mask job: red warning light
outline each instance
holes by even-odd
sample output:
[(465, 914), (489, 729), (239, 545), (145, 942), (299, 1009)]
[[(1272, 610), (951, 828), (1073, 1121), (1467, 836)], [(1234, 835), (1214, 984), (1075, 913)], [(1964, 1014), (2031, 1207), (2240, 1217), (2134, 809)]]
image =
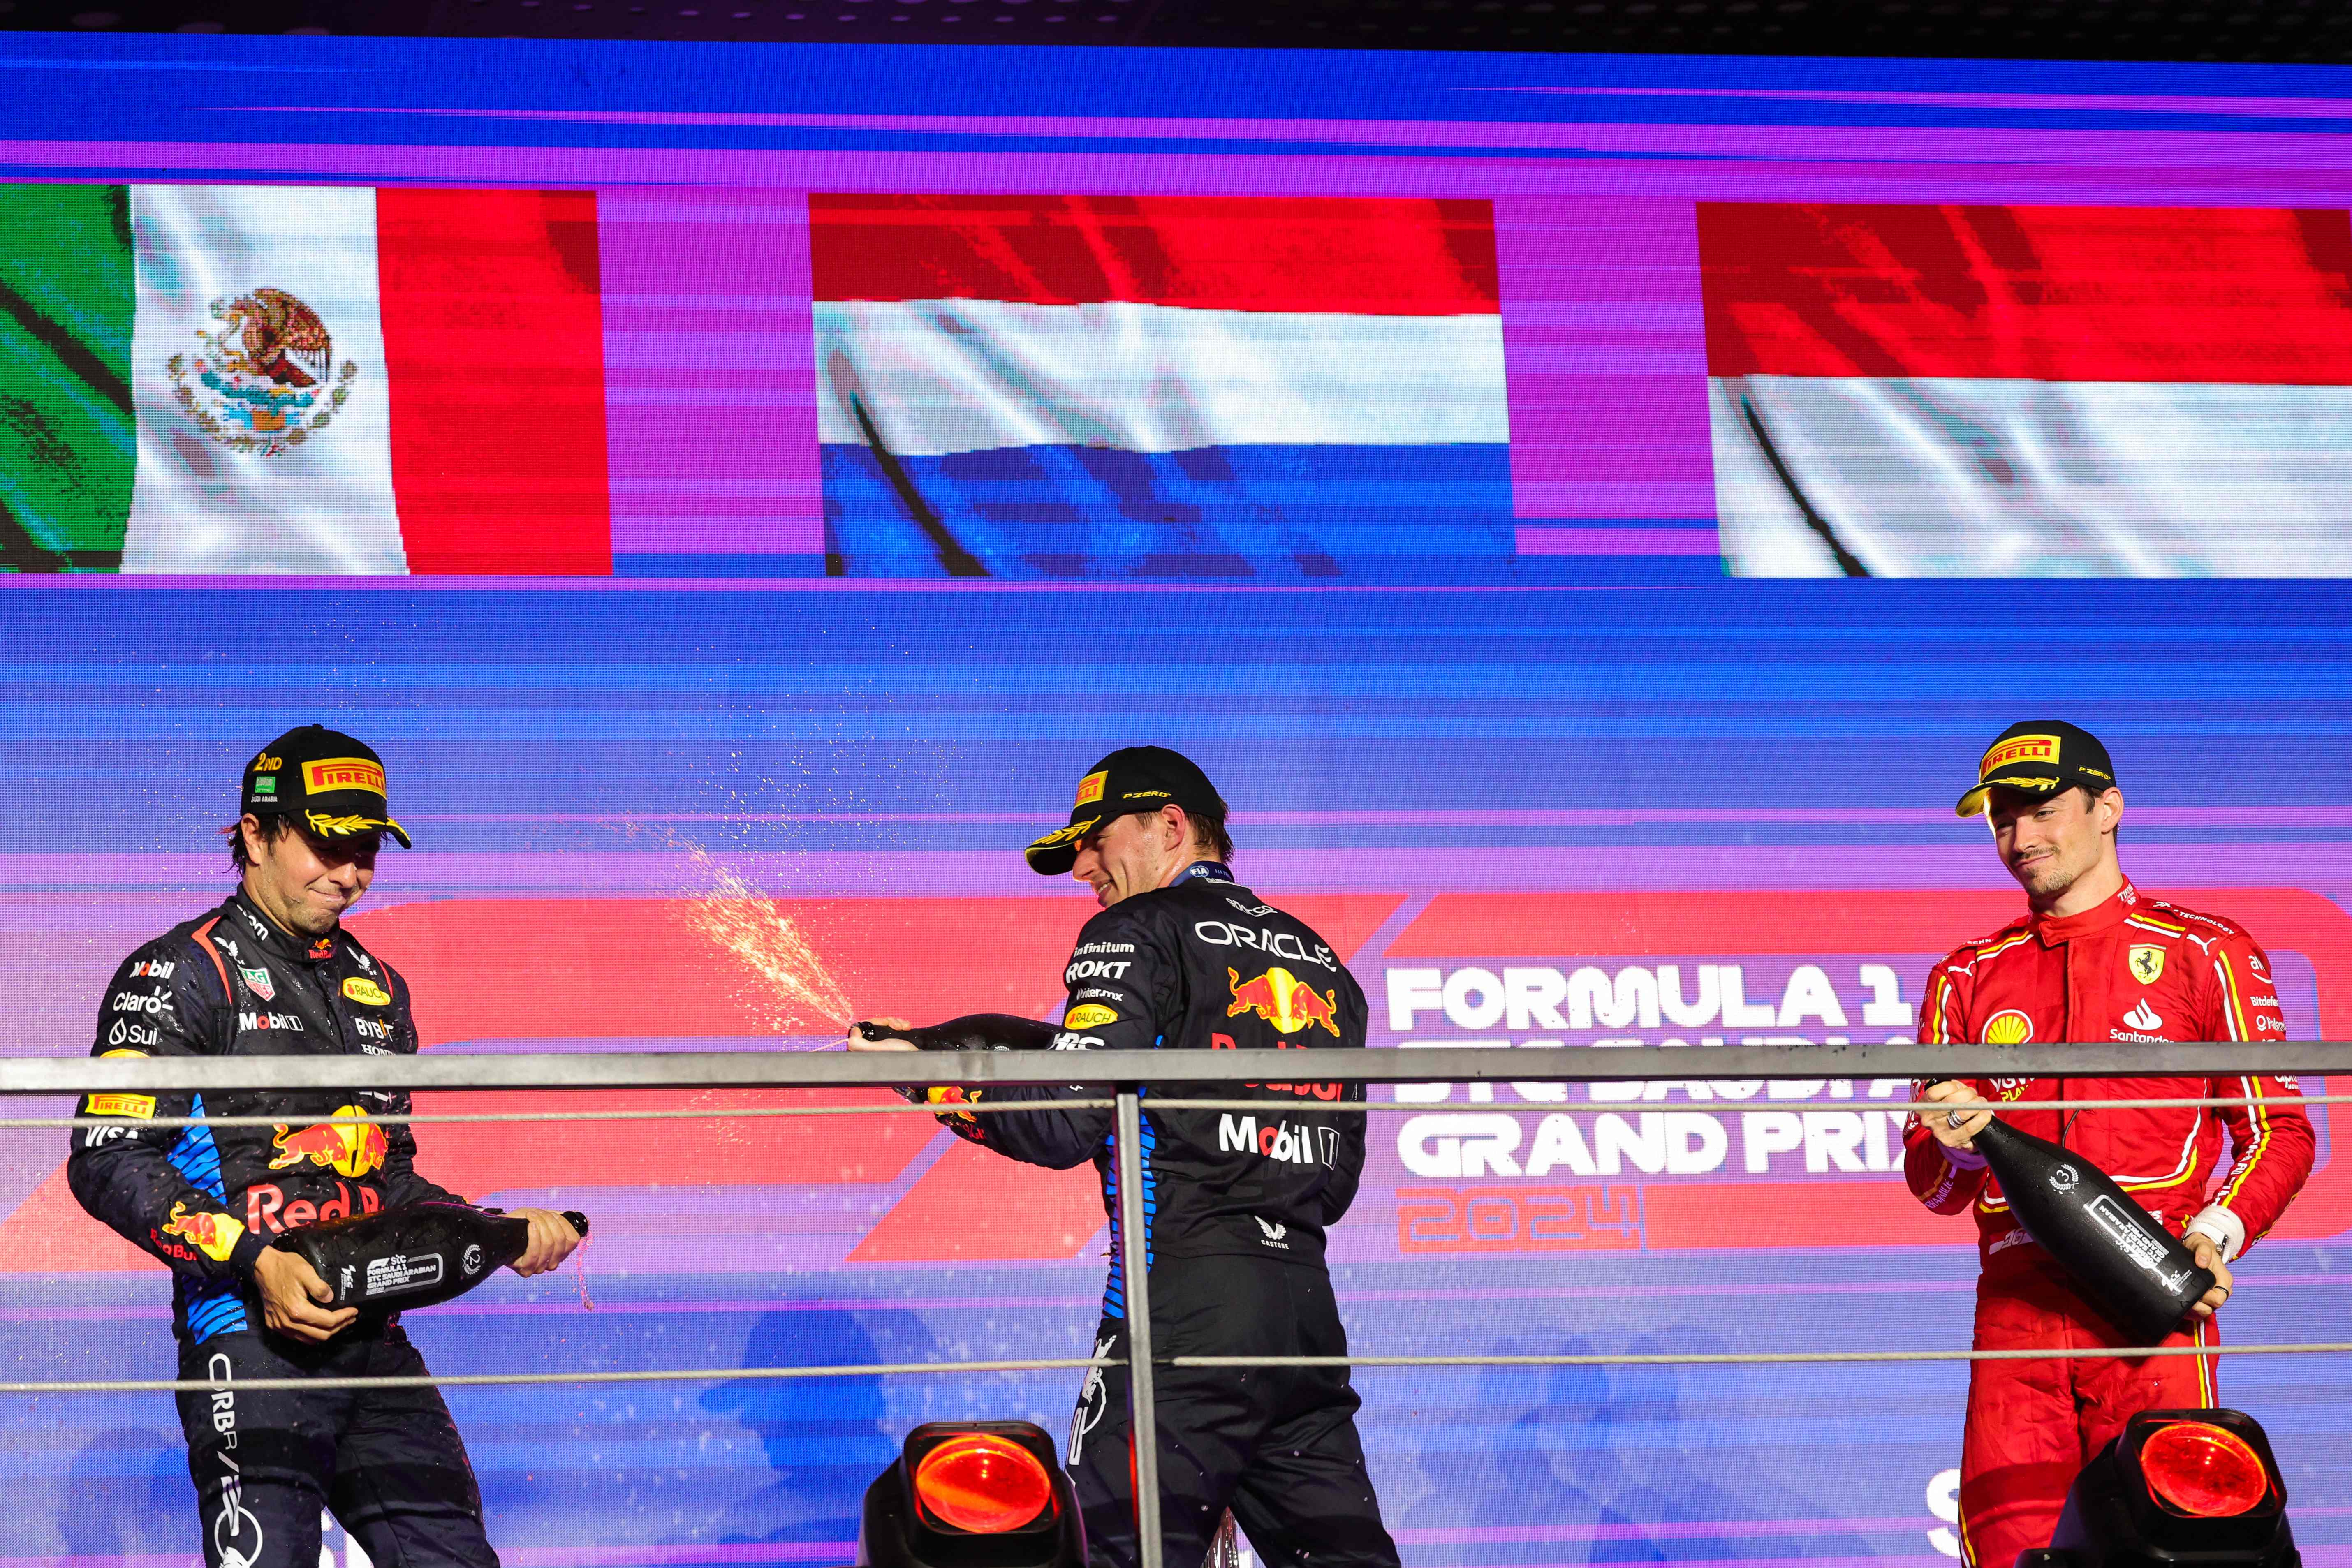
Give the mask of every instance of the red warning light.
[(976, 1534), (1000, 1534), (1031, 1523), (1053, 1503), (1052, 1480), (1044, 1465), (1025, 1448), (1010, 1439), (986, 1434), (973, 1434), (950, 1439), (929, 1451), (917, 1465), (914, 1480), (915, 1493), (925, 1510), (943, 1523)]
[(2181, 1513), (2200, 1517), (2226, 1517), (2242, 1514), (2261, 1504), (2271, 1490), (2265, 1465), (2252, 1446), (2225, 1427), (2204, 1422), (2184, 1421), (2165, 1426), (2148, 1436), (2140, 1449), (2140, 1468), (2150, 1490), (2159, 1500)]

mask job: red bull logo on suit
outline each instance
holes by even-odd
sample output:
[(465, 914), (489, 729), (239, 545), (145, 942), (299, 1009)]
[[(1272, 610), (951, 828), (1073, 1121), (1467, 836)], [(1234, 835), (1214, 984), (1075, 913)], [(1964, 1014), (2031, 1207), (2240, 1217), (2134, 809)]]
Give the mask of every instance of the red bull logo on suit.
[(1233, 999), (1226, 1015), (1233, 1018), (1253, 1011), (1285, 1034), (1297, 1033), (1313, 1025), (1320, 1025), (1335, 1038), (1340, 1034), (1337, 1022), (1338, 1003), (1335, 990), (1317, 992), (1286, 968), (1276, 966), (1244, 982), (1234, 968), (1227, 968)]
[(245, 1230), (235, 1218), (226, 1213), (186, 1212), (184, 1203), (175, 1202), (157, 1238), (176, 1237), (185, 1239), (215, 1261), (226, 1261)]
[(307, 1160), (319, 1166), (334, 1168), (339, 1175), (356, 1179), (382, 1167), (388, 1156), (388, 1145), (382, 1129), (367, 1120), (360, 1107), (348, 1105), (339, 1108), (331, 1121), (295, 1130), (281, 1124), (276, 1128), (272, 1145), (279, 1151), (270, 1162), (269, 1169), (284, 1169)]

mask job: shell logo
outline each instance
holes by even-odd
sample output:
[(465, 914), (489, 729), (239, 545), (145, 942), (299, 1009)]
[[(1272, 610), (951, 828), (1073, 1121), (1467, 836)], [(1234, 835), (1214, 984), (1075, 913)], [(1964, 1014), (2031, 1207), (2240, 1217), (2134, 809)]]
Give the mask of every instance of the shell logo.
[(1996, 1014), (1987, 1021), (1982, 1031), (1982, 1043), (2000, 1045), (2021, 1044), (2031, 1040), (2033, 1033), (2032, 1020), (2024, 1012), (2015, 1009), (2006, 1009)]

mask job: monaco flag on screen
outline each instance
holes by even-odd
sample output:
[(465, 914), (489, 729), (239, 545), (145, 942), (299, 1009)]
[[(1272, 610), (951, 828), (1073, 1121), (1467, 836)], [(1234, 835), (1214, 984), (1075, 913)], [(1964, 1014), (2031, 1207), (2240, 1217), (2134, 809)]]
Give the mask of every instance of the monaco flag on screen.
[(2352, 224), (2344, 211), (1700, 204), (1698, 210), (1718, 511), (1726, 559), (1742, 575), (2339, 577), (2352, 570)]
[(1503, 350), (1492, 214), (1486, 202), (1313, 198), (820, 196), (811, 198), (816, 361), (830, 565), (848, 575), (1087, 577), (1166, 574), (1316, 578), (1507, 559), (1513, 551)]
[(11, 413), (0, 434), (0, 491), (16, 568), (187, 573), (609, 573), (611, 562), (595, 201), (593, 193), (263, 187), (0, 186), (0, 286), (13, 308), (0, 318), (0, 376)]

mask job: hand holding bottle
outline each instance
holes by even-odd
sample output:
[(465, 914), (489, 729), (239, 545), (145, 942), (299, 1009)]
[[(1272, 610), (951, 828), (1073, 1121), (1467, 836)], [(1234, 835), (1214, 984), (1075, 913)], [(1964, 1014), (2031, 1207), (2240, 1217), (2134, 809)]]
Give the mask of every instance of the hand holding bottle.
[(1946, 1080), (1928, 1085), (1914, 1101), (1915, 1105), (1940, 1104), (1948, 1108), (1940, 1113), (1919, 1110), (1920, 1122), (1944, 1147), (1972, 1151), (1974, 1139), (1992, 1119), (1990, 1111), (1969, 1112), (1958, 1108), (1968, 1104), (1989, 1105), (1970, 1084), (1956, 1080)]
[(2233, 1276), (2222, 1259), (2221, 1244), (2200, 1231), (2190, 1230), (2181, 1238), (2183, 1244), (2189, 1249), (2198, 1266), (2210, 1271), (2215, 1282), (2190, 1309), (2199, 1318), (2210, 1318), (2230, 1297), (2233, 1290)]
[(353, 1307), (333, 1308), (333, 1291), (309, 1260), (295, 1251), (272, 1248), (262, 1250), (255, 1261), (254, 1277), (261, 1300), (266, 1325), (271, 1331), (313, 1343), (325, 1343), (357, 1320), (358, 1312)]
[(2086, 1298), (2141, 1345), (2158, 1344), (2189, 1313), (2206, 1317), (2229, 1292), (2219, 1270), (2197, 1260), (2200, 1252), (2220, 1265), (2219, 1250), (2201, 1231), (2178, 1238), (2123, 1187), (2077, 1151), (2023, 1132), (1990, 1115), (1991, 1107), (1974, 1092), (1947, 1082), (1925, 1086), (1918, 1101), (1921, 1118), (1954, 1165), (1987, 1165), (2015, 1222), (2071, 1275)]
[(879, 1025), (890, 1030), (911, 1030), (913, 1026), (904, 1019), (884, 1018), (852, 1023), (846, 1030), (847, 1049), (853, 1051), (909, 1051), (920, 1049), (913, 1040), (896, 1037), (875, 1038), (866, 1030), (871, 1026)]
[(583, 1237), (562, 1214), (541, 1208), (520, 1207), (505, 1211), (509, 1217), (526, 1219), (530, 1228), (530, 1239), (522, 1254), (509, 1265), (519, 1276), (528, 1277), (551, 1270), (561, 1265), (582, 1242)]

